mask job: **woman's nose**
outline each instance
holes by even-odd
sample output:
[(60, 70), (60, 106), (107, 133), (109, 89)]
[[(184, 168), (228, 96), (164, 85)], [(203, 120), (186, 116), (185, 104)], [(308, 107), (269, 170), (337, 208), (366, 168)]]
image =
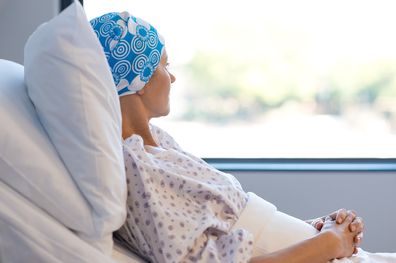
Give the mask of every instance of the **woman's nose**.
[(171, 83), (174, 83), (176, 81), (176, 77), (171, 73), (170, 72)]

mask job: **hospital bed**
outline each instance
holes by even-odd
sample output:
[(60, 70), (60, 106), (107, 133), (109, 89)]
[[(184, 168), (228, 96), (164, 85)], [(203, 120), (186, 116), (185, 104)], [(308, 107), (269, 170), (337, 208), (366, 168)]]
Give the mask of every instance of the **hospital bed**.
[[(137, 256), (115, 243), (111, 256), (106, 255), (80, 238), (57, 219), (27, 197), (33, 195), (38, 196), (27, 186), (13, 187), (11, 180), (17, 181), (16, 177), (29, 177), (28, 173), (22, 175), (21, 166), (29, 166), (30, 170), (34, 165), (44, 170), (47, 164), (31, 155), (29, 160), (9, 160), (10, 147), (16, 148), (15, 157), (23, 155), (21, 145), (17, 145), (15, 141), (20, 140), (26, 147), (30, 146), (22, 137), (19, 133), (35, 134), (34, 126), (25, 123), (37, 125), (37, 130), (42, 130), (41, 125), (34, 111), (34, 107), (28, 97), (24, 80), (23, 66), (10, 61), (0, 60), (0, 119), (2, 127), (0, 141), (1, 150), (0, 163), (0, 262), (114, 262), (126, 263), (145, 262)], [(38, 189), (38, 191), (46, 191), (46, 189)]]
[[(130, 251), (113, 242), (112, 232), (122, 225), (126, 215), (125, 208), (126, 189), (122, 152), (118, 98), (109, 71), (102, 75), (100, 70), (108, 71), (106, 63), (96, 63), (106, 61), (103, 53), (97, 58), (95, 52), (99, 52), (99, 44), (90, 48), (90, 41), (94, 41), (95, 37), (79, 3), (72, 5), (63, 13), (39, 28), (32, 36), (25, 49), (25, 67), (13, 62), (0, 59), (0, 226), (0, 263), (29, 262), (29, 263), (62, 262), (135, 263), (146, 262)], [(78, 113), (79, 106), (69, 97), (61, 92), (70, 92), (79, 87), (83, 87), (79, 96), (84, 100), (79, 102), (85, 111)], [(89, 111), (100, 115), (95, 119), (75, 121), (79, 117), (83, 117)], [(94, 130), (88, 128), (111, 117), (115, 118)], [(59, 96), (58, 101), (46, 88), (54, 89)], [(86, 54), (87, 49), (91, 49), (90, 58), (84, 58), (79, 52)], [(83, 85), (84, 78), (93, 78), (89, 85)], [(53, 130), (55, 123), (61, 130)], [(73, 129), (67, 131), (65, 124)], [(55, 54), (50, 52), (56, 48)], [(73, 65), (75, 61), (80, 67)]]
[[(24, 66), (10, 61), (0, 60), (0, 253), (0, 263), (27, 262), (31, 263), (62, 262), (133, 263), (145, 261), (130, 251), (113, 242), (112, 233), (122, 225), (126, 216), (126, 183), (122, 153), (121, 118), (118, 96), (103, 52), (80, 4), (76, 2), (62, 13), (35, 31), (26, 44)], [(395, 255), (378, 255), (371, 257), (380, 257), (378, 261), (352, 261), (357, 262), (395, 262)]]

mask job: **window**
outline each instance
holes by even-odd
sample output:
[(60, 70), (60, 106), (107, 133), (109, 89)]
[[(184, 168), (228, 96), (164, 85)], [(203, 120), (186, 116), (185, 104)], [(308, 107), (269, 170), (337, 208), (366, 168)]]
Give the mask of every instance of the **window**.
[(125, 10), (153, 24), (165, 38), (171, 68), (177, 79), (171, 91), (171, 115), (152, 121), (173, 135), (183, 148), (201, 157), (245, 158), (396, 158), (396, 36), (394, 32), (396, 3), (392, 0), (363, 1), (279, 0), (249, 0), (245, 1), (223, 0), (179, 1), (175, 0), (125, 1), (84, 0), (85, 8), (89, 19), (108, 12)]

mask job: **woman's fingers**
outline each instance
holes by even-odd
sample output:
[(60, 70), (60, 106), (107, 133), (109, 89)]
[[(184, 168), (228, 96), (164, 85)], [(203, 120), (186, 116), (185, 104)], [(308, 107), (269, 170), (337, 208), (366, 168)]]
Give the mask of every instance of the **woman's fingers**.
[(322, 218), (318, 218), (314, 220), (311, 223), (312, 226), (316, 228), (316, 229), (320, 231), (322, 229), (323, 225), (323, 220)]
[(329, 217), (333, 220), (335, 220), (338, 224), (342, 224), (347, 216), (347, 215), (351, 213), (355, 216), (356, 216), (356, 212), (352, 210), (347, 210), (344, 208), (342, 208), (328, 215), (329, 216), (322, 217), (322, 220), (325, 220), (325, 218)]
[(349, 229), (349, 225), (352, 223), (355, 218), (355, 215), (352, 213), (348, 213), (345, 219), (342, 224), (344, 224), (348, 225), (348, 229)]
[(359, 234), (354, 237), (354, 242), (356, 247), (359, 247), (363, 239), (363, 232), (360, 232)]
[(345, 219), (348, 214), (346, 209), (342, 208), (343, 209), (338, 210), (336, 213), (335, 219), (338, 224), (339, 224), (343, 223)]
[(323, 221), (326, 217), (330, 217), (332, 220), (336, 220), (337, 217), (340, 212), (340, 211), (344, 210), (347, 211), (343, 208), (341, 209), (340, 209), (336, 211), (335, 211), (332, 213), (326, 216), (322, 217)]
[(320, 231), (322, 228), (324, 224), (322, 219), (320, 219), (320, 220), (316, 222), (315, 227), (316, 229)]
[(357, 254), (358, 252), (358, 246), (359, 248), (362, 241), (363, 235), (363, 234), (361, 231), (359, 234), (354, 237), (354, 250), (353, 254)]
[(343, 208), (336, 211), (329, 215), (329, 216), (339, 224), (342, 224), (347, 216), (348, 214), (352, 213), (356, 215), (355, 211), (349, 210), (345, 210), (347, 209)]
[(353, 210), (347, 210), (343, 208), (335, 212), (330, 215), (338, 224), (342, 224), (348, 215), (351, 214), (353, 217), (354, 219), (356, 216), (356, 212)]
[(362, 218), (360, 217), (356, 217), (351, 224), (350, 227), (349, 226), (351, 232), (356, 232), (354, 231), (361, 232), (362, 232), (364, 228), (364, 223)]

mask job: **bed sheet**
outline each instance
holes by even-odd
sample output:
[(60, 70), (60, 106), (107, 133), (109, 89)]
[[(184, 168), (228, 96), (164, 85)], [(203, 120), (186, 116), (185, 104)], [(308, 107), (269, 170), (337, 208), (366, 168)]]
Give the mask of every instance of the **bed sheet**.
[[(107, 256), (81, 239), (54, 218), (31, 202), (0, 180), (0, 196), (2, 197), (0, 201), (0, 262), (9, 263), (27, 262), (32, 263), (61, 263), (65, 262), (82, 263), (145, 263), (138, 256), (119, 245), (115, 244), (111, 258)], [(348, 262), (360, 263), (367, 262), (374, 262), (378, 263), (387, 262), (396, 262), (396, 253), (371, 253), (359, 250), (359, 254), (349, 259)], [(333, 262), (346, 262), (342, 260), (333, 260)]]
[(146, 263), (146, 261), (145, 261), (130, 251), (123, 247), (115, 243), (114, 246), (113, 250), (112, 257), (117, 263)]
[(0, 180), (0, 196), (2, 197), (0, 203), (0, 262), (9, 263), (25, 262), (36, 263), (62, 263), (67, 262), (80, 263), (78, 262), (90, 263), (94, 262), (101, 263), (140, 263), (144, 262), (132, 253), (120, 247), (116, 246), (113, 252), (112, 258), (107, 256), (81, 239), (71, 231), (40, 208), (35, 205), (21, 195), (3, 182)]

